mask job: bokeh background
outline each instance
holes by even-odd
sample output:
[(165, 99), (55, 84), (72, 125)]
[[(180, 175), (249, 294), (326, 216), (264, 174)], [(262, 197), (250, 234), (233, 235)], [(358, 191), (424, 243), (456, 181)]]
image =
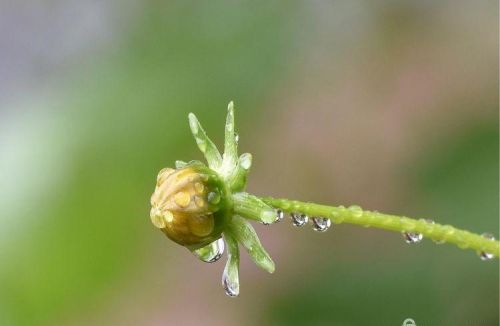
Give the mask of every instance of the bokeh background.
[(158, 171), (178, 160), (202, 159), (188, 130), (187, 112), (196, 113), (216, 143), (221, 144), (227, 102), (235, 100), (241, 150), (255, 154), (249, 189), (253, 193), (344, 205), (358, 204), (368, 209), (433, 219), (481, 233), (488, 230), (498, 236), (498, 73), (498, 1), (187, 1), (108, 1), (86, 0), (44, 1), (0, 1), (0, 325), (401, 325), (405, 318), (413, 318), (418, 325), (497, 325), (499, 321), (498, 261), (483, 262), (473, 253), (447, 245), (437, 246), (428, 240), (410, 247), (399, 234), (345, 225), (335, 226), (324, 235), (292, 227), (289, 222), (267, 227), (256, 225), (262, 241), (278, 265), (274, 276), (257, 269), (243, 253), (240, 298), (226, 298), (219, 282), (225, 259), (216, 264), (203, 264), (155, 230), (149, 219), (149, 201)]

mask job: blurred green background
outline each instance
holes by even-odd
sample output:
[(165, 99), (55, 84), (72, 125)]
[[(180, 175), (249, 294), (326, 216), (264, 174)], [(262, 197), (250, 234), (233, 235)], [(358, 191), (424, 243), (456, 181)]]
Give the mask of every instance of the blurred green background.
[(255, 154), (249, 189), (253, 193), (342, 205), (358, 204), (368, 209), (433, 219), (481, 233), (488, 231), (498, 236), (498, 41), (498, 3), (494, 1), (209, 1), (25, 1), (0, 3), (0, 325), (402, 325), (404, 318), (413, 318), (417, 325), (497, 325), (499, 321), (498, 261), (483, 262), (472, 252), (426, 241), (411, 247), (397, 234), (345, 225), (334, 226), (326, 235), (292, 227), (289, 223), (255, 228), (278, 266), (274, 276), (257, 269), (244, 253), (241, 268), (241, 296), (235, 299), (226, 298), (219, 282), (224, 263), (203, 264), (155, 230), (149, 219), (149, 201), (158, 171), (178, 160), (201, 159), (188, 128), (187, 112), (195, 112), (215, 142), (221, 145), (226, 104), (235, 100), (241, 151)]

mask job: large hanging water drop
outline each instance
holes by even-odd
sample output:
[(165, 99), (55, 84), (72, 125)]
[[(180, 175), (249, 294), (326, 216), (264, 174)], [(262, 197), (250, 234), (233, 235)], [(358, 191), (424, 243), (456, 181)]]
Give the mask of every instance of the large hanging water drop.
[(313, 226), (313, 230), (317, 231), (318, 232), (324, 232), (328, 230), (330, 228), (331, 224), (331, 220), (327, 218), (321, 217), (313, 217), (312, 220)]
[[(482, 251), (481, 250), (478, 254), (481, 260), (486, 261), (491, 260), (495, 257), (494, 256), (493, 254)], [(490, 240), (495, 240), (495, 238), (492, 234), (488, 233), (483, 233), (482, 236)]]
[(222, 284), (226, 294), (227, 295), (231, 297), (235, 297), (239, 295), (239, 290), (237, 286), (231, 282), (229, 277), (224, 273), (223, 276), (222, 280)]
[(403, 236), (405, 240), (406, 243), (411, 244), (415, 244), (420, 242), (423, 240), (423, 236), (421, 233), (411, 232), (403, 232)]
[(295, 213), (291, 213), (292, 224), (297, 227), (301, 227), (308, 223), (308, 216), (305, 214), (297, 212), (293, 212)]
[(217, 261), (221, 258), (223, 254), (225, 249), (225, 245), (224, 240), (221, 238), (217, 240), (202, 248), (192, 251), (194, 255), (202, 261), (208, 263), (212, 263)]

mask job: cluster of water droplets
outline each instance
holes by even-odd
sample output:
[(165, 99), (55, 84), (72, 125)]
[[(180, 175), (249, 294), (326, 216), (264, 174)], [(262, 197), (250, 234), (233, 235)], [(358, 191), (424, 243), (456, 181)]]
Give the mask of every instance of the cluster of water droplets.
[[(310, 217), (305, 214), (300, 212), (292, 212), (290, 215), (292, 225), (296, 227), (302, 227), (310, 221), (312, 225), (313, 230), (319, 232), (325, 232), (330, 228), (332, 223), (329, 218), (321, 217)], [(193, 254), (202, 261), (208, 263), (212, 263), (218, 261), (223, 255), (225, 248), (224, 240), (221, 238), (202, 248), (193, 251)], [(409, 231), (401, 232), (406, 243), (411, 244), (416, 244), (421, 242), (424, 238), (421, 233)], [(490, 253), (482, 251), (478, 251), (477, 253), (481, 260), (486, 261), (494, 259), (494, 255)], [(281, 209), (277, 209), (274, 224), (284, 220), (285, 214)], [(489, 233), (483, 233), (483, 237), (491, 240), (495, 240), (495, 237)], [(352, 208), (350, 206), (349, 210), (359, 215), (362, 210), (356, 207)], [(230, 286), (225, 286), (226, 292), (229, 296), (234, 296)], [(435, 224), (434, 220), (427, 219), (423, 219), (424, 222), (431, 224)], [(445, 242), (444, 240), (436, 240), (432, 240), (437, 244), (441, 244)], [(267, 223), (262, 224), (269, 225)]]
[(320, 232), (325, 232), (330, 228), (331, 224), (331, 220), (327, 218), (321, 217), (313, 217), (309, 218), (306, 214), (299, 212), (291, 212), (290, 215), (291, 221), (293, 226), (297, 227), (301, 227), (305, 225), (310, 221), (312, 225), (313, 230)]
[[(310, 222), (311, 222), (313, 230), (320, 232), (324, 232), (328, 230), (331, 226), (332, 222), (329, 218), (321, 217), (311, 217), (311, 218), (307, 215), (303, 213), (299, 212), (291, 212), (290, 215), (292, 225), (296, 227), (300, 227), (304, 226)], [(272, 223), (263, 223), (264, 225), (268, 225), (279, 222), (283, 221), (285, 217), (285, 213), (280, 209), (276, 209), (276, 220)]]

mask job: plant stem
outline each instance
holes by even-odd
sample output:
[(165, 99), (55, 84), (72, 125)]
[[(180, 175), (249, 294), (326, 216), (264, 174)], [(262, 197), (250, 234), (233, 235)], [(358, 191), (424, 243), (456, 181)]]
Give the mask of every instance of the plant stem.
[(325, 217), (331, 219), (333, 223), (348, 223), (399, 232), (404, 232), (419, 233), (428, 238), (440, 243), (449, 243), (454, 244), (462, 249), (472, 249), (478, 252), (485, 252), (491, 254), (498, 258), (500, 254), (500, 242), (488, 239), (480, 235), (464, 230), (458, 229), (450, 225), (443, 225), (427, 220), (421, 219), (417, 220), (406, 217), (379, 213), (375, 211), (364, 211), (358, 206), (352, 206), (348, 208), (341, 206), (329, 206), (291, 200), (285, 199), (261, 198), (266, 204), (282, 210), (289, 213), (294, 212), (298, 212), (303, 213), (309, 216), (320, 217)]

